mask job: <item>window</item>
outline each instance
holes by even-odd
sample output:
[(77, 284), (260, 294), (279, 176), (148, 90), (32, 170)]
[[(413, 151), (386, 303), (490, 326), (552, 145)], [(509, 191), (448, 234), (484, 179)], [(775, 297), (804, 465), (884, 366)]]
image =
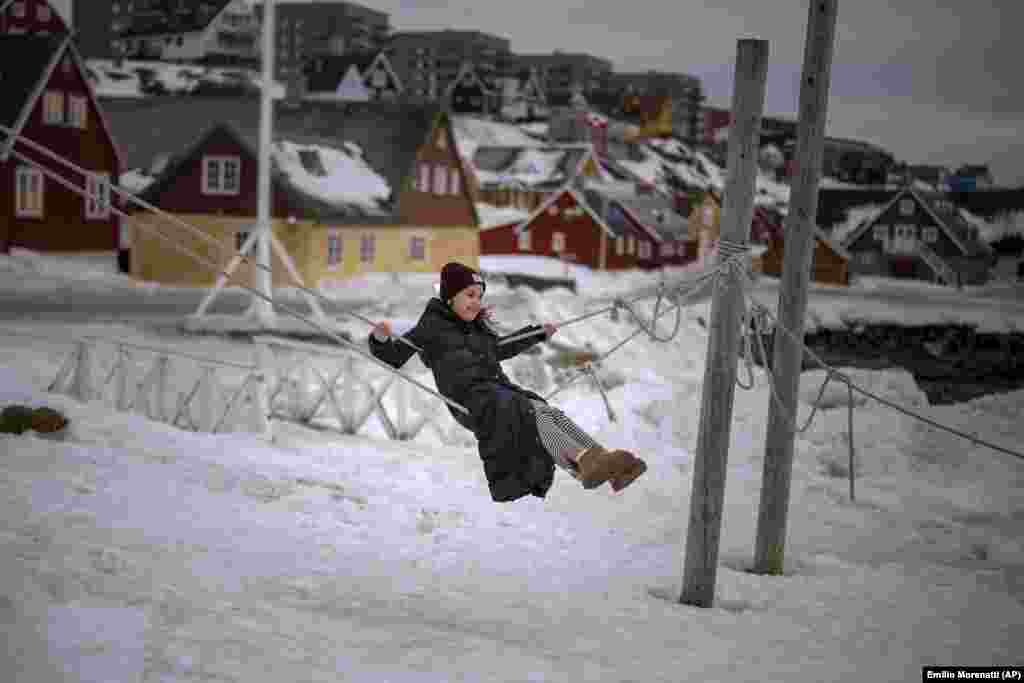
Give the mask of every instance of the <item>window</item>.
[(442, 195), (446, 193), (447, 185), (447, 167), (440, 164), (434, 165), (433, 182), (433, 194)]
[(627, 237), (627, 253), (631, 255), (636, 254), (636, 239), (632, 236)]
[(914, 201), (911, 199), (902, 199), (900, 202), (899, 209), (900, 215), (905, 216), (910, 216), (914, 214)]
[(639, 254), (640, 258), (645, 259), (650, 259), (652, 255), (652, 246), (650, 242), (646, 241), (641, 241), (639, 244)]
[(615, 245), (615, 252), (617, 256), (623, 256), (625, 249), (625, 238), (621, 236), (616, 238)]
[(68, 100), (68, 123), (69, 125), (83, 130), (87, 128), (87, 99), (81, 96), (69, 95)]
[(237, 231), (235, 235), (235, 251), (241, 253), (242, 250), (246, 243), (249, 239), (252, 231)]
[(664, 257), (669, 257), (673, 256), (675, 252), (674, 245), (666, 243), (662, 245), (661, 250), (661, 255)]
[(565, 249), (565, 233), (559, 232), (553, 232), (551, 240), (551, 248), (553, 252), (561, 254)]
[(936, 209), (941, 212), (947, 213), (951, 213), (953, 211), (953, 207), (952, 203), (948, 200), (937, 200), (935, 203)]
[(864, 265), (873, 265), (875, 262), (875, 253), (870, 251), (866, 251), (858, 254), (860, 262)]
[(336, 230), (329, 230), (327, 237), (327, 267), (332, 270), (337, 268), (340, 264), (342, 260), (343, 250), (343, 244), (341, 234)]
[(375, 236), (371, 234), (372, 235), (363, 235), (361, 239), (360, 250), (360, 259), (362, 263), (372, 263), (375, 258)]
[(16, 196), (15, 201), (17, 217), (34, 217), (41, 218), (43, 214), (43, 175), (40, 170), (28, 167), (19, 167), (16, 172), (15, 182), (16, 186)]
[(417, 190), (424, 193), (429, 192), (430, 186), (430, 165), (425, 163), (420, 163), (418, 167)]
[(87, 175), (86, 184), (85, 214), (87, 219), (107, 219), (110, 215), (110, 175), (105, 173)]
[(37, 6), (37, 17), (39, 21), (43, 22), (47, 22), (51, 20), (51, 12), (50, 7), (46, 4), (41, 4)]
[(888, 239), (888, 225), (874, 225), (873, 231), (874, 239), (881, 241)]
[(18, 2), (14, 2), (11, 9), (11, 16), (15, 18), (24, 18), (26, 14), (26, 6), (24, 1), (20, 1)]
[(240, 170), (240, 159), (236, 157), (209, 156), (203, 158), (203, 166), (202, 183), (203, 193), (209, 195), (238, 195), (240, 188), (239, 182)]
[(459, 195), (461, 192), (461, 177), (457, 168), (451, 168), (449, 176), (449, 193), (453, 195)]
[(517, 247), (519, 251), (529, 251), (531, 248), (531, 233), (527, 230), (521, 230), (517, 237)]
[(48, 124), (59, 125), (64, 124), (64, 96), (62, 92), (58, 91), (46, 91), (44, 98), (44, 123)]
[(922, 228), (922, 238), (924, 242), (929, 243), (934, 243), (938, 241), (938, 229), (934, 226)]
[(911, 240), (915, 238), (916, 234), (916, 230), (914, 225), (904, 224), (895, 226), (895, 235), (896, 239)]
[(414, 236), (410, 238), (409, 247), (409, 256), (410, 260), (419, 261), (425, 260), (426, 240), (423, 236)]

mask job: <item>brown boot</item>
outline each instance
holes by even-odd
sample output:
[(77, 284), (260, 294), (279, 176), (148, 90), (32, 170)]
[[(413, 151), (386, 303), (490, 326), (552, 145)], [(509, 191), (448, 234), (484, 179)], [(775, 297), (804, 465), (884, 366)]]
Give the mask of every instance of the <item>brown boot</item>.
[(592, 489), (600, 486), (610, 479), (618, 475), (623, 468), (622, 458), (598, 446), (584, 451), (575, 459), (578, 469), (578, 477), (585, 489)]
[(611, 478), (611, 487), (614, 492), (620, 492), (647, 471), (647, 465), (643, 460), (626, 451), (617, 450), (612, 452), (612, 455), (617, 457), (625, 465), (620, 469), (619, 473)]

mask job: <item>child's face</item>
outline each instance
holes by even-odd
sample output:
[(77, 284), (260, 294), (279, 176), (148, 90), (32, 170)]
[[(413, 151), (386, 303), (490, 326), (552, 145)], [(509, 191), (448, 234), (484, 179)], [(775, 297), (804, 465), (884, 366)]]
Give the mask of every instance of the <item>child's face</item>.
[(452, 299), (451, 306), (458, 317), (463, 320), (469, 322), (475, 320), (481, 309), (482, 304), (483, 288), (479, 285), (472, 285), (463, 289)]

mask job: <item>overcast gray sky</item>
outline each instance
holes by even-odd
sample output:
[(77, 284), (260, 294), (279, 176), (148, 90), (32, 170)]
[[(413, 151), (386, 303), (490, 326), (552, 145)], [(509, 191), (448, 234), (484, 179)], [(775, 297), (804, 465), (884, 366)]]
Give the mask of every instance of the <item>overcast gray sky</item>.
[[(829, 104), (828, 135), (859, 138), (883, 145), (898, 158), (914, 163), (990, 163), (998, 183), (1024, 185), (1024, 78), (1024, 3), (1019, 0), (896, 0), (894, 10), (886, 0), (840, 0)], [(672, 0), (367, 0), (364, 4), (389, 12), (395, 29), (474, 28), (506, 37), (515, 52), (581, 51), (610, 59), (617, 70), (659, 69), (701, 76), (710, 104), (730, 106), (736, 43), (741, 37), (769, 40), (771, 60), (765, 109), (767, 114), (796, 116), (809, 0)]]
[[(899, 159), (914, 163), (989, 163), (999, 184), (1024, 185), (1024, 92), (1021, 75), (1024, 52), (1024, 3), (1020, 0), (895, 0), (900, 9), (891, 9), (887, 0), (839, 0), (838, 17), (827, 134), (862, 139), (883, 145)], [(456, 28), (481, 30), (508, 38), (515, 52), (577, 51), (608, 58), (617, 70), (657, 69), (690, 73), (701, 77), (711, 105), (730, 106), (736, 43), (741, 37), (769, 40), (771, 56), (765, 114), (796, 116), (809, 0), (614, 0), (364, 0), (360, 3), (389, 13), (395, 30)], [(54, 0), (59, 7), (69, 0)]]

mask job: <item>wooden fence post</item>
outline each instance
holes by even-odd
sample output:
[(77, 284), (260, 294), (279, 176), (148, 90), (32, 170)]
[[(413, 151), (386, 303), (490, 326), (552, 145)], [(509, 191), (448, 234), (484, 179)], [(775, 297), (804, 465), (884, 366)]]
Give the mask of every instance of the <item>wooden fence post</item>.
[[(696, 460), (694, 467), (683, 584), (680, 602), (701, 607), (712, 607), (714, 596), (736, 374), (743, 295), (742, 286), (735, 274), (728, 271), (716, 278), (710, 315), (708, 348)], [(748, 242), (753, 211), (753, 195), (757, 169), (757, 146), (764, 101), (768, 59), (768, 42), (745, 38), (739, 41), (734, 83), (733, 120), (728, 149), (728, 178), (724, 200), (722, 239), (745, 249)], [(734, 255), (728, 250), (722, 250), (727, 257)]]
[[(838, 0), (812, 0), (809, 10), (800, 98), (800, 116), (796, 151), (799, 173), (793, 185), (789, 213), (785, 222), (785, 244), (781, 287), (778, 302), (778, 326), (774, 335), (772, 368), (778, 400), (770, 399), (761, 495), (757, 523), (754, 572), (764, 574), (782, 574), (798, 403), (797, 399), (804, 352), (803, 345), (809, 275), (813, 259), (818, 190), (823, 159), (824, 136)], [(782, 328), (792, 333), (792, 338)]]

